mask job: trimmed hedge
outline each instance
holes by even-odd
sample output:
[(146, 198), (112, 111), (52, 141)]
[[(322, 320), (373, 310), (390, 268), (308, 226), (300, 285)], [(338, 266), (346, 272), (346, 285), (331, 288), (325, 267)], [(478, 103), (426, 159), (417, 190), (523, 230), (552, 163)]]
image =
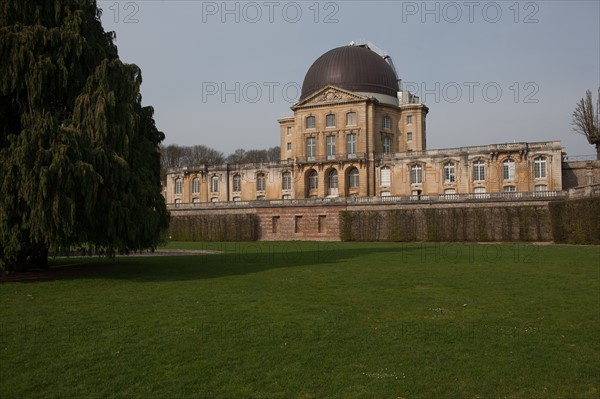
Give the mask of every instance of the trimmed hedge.
[(600, 197), (554, 202), (549, 204), (550, 214), (552, 225), (552, 234), (556, 243), (582, 244), (600, 244)]
[(340, 237), (342, 241), (430, 241), (434, 242), (493, 241), (548, 241), (552, 240), (548, 208), (544, 206), (513, 206), (515, 207), (439, 208), (402, 209), (371, 211), (342, 211), (340, 217)]
[(256, 214), (212, 214), (208, 215), (180, 216), (171, 216), (171, 220), (169, 230), (170, 239), (177, 241), (254, 241), (258, 240), (259, 234), (259, 221)]

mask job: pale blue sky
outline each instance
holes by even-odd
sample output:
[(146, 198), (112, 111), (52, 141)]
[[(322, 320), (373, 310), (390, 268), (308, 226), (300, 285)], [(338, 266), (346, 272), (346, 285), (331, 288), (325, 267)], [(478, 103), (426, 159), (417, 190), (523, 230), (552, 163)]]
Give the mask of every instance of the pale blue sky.
[[(590, 89), (595, 93), (600, 83), (600, 1), (465, 1), (449, 2), (373, 1), (297, 2), (285, 1), (230, 2), (194, 1), (98, 1), (105, 30), (115, 30), (121, 59), (141, 66), (144, 80), (142, 86), (143, 104), (155, 106), (157, 126), (166, 133), (165, 144), (203, 144), (228, 153), (238, 148), (253, 149), (279, 145), (278, 118), (293, 113), (289, 109), (309, 67), (324, 51), (366, 38), (391, 55), (400, 76), (417, 90), (429, 108), (427, 135), (428, 149), (520, 141), (561, 140), (569, 155), (594, 154), (594, 149), (583, 136), (574, 134), (570, 122), (575, 103)], [(228, 90), (222, 99), (222, 88)]]

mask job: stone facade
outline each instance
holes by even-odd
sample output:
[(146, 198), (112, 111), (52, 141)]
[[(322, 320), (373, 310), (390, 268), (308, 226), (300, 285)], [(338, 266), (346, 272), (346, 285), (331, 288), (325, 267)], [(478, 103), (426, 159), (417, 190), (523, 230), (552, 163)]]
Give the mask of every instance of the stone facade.
[[(190, 167), (169, 171), (165, 192), (167, 204), (250, 201), (255, 200), (285, 200), (311, 198), (409, 196), (475, 193), (554, 191), (563, 191), (562, 148), (559, 141), (553, 142), (496, 144), (482, 146), (435, 150), (409, 151), (397, 153), (383, 153), (357, 154), (356, 158), (337, 153), (334, 159), (326, 160), (327, 156), (318, 155), (313, 159), (300, 155), (286, 159), (278, 163)], [(592, 169), (580, 167), (569, 169), (574, 176), (569, 182), (580, 182)], [(292, 147), (303, 141), (296, 132), (296, 137), (291, 137)], [(287, 132), (284, 132), (282, 145), (288, 144)], [(596, 168), (591, 172), (597, 174), (600, 169)], [(321, 141), (326, 141), (328, 136), (322, 136)]]
[(600, 161), (596, 160), (589, 160), (587, 161), (564, 162), (562, 165), (563, 189), (569, 189), (577, 187), (600, 184)]

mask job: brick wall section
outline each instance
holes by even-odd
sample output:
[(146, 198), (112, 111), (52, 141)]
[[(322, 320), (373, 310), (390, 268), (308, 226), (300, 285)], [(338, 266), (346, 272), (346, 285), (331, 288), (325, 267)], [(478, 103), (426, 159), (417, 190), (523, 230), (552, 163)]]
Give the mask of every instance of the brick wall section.
[(338, 241), (340, 236), (339, 231), (339, 213), (347, 207), (343, 206), (322, 206), (320, 207), (296, 207), (262, 208), (256, 209), (256, 213), (259, 217), (260, 235), (260, 240), (270, 241), (271, 240), (303, 240), (326, 241)]

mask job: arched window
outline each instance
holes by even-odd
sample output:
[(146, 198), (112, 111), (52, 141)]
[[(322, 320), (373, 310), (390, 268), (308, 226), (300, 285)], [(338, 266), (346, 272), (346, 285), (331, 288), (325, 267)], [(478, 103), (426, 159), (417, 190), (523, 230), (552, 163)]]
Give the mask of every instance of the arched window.
[(178, 179), (175, 180), (175, 194), (177, 195), (182, 194), (182, 180), (178, 178)]
[(515, 177), (515, 161), (511, 159), (506, 159), (503, 163), (503, 179), (506, 180), (513, 180)]
[(240, 192), (241, 190), (241, 176), (238, 174), (237, 174), (233, 176), (233, 191), (236, 192)]
[(422, 166), (418, 164), (416, 164), (411, 167), (411, 184), (421, 184), (423, 181), (422, 170)]
[(315, 129), (315, 116), (310, 116), (306, 117), (306, 128), (309, 129)]
[(198, 178), (194, 178), (192, 182), (192, 193), (195, 194), (199, 193), (200, 191), (200, 179)]
[(534, 159), (534, 178), (546, 178), (547, 176), (547, 162), (545, 157), (538, 157)]
[(385, 166), (380, 169), (380, 185), (383, 186), (390, 186), (391, 184), (391, 171), (389, 167)]
[(265, 191), (265, 177), (264, 173), (258, 173), (257, 176), (256, 187), (257, 191)]
[(454, 183), (455, 181), (455, 165), (453, 162), (449, 162), (444, 165), (444, 182), (447, 183)]
[(485, 166), (484, 161), (480, 160), (473, 162), (473, 180), (476, 181), (484, 181), (485, 179)]
[(291, 172), (287, 171), (282, 174), (282, 189), (285, 190), (291, 190), (291, 183), (292, 177)]
[(539, 184), (541, 185), (535, 185), (534, 189), (535, 189), (536, 192), (548, 191), (548, 186), (543, 184)]
[(217, 176), (213, 176), (211, 179), (211, 192), (213, 192), (214, 193), (219, 191), (219, 177)]
[(317, 189), (318, 187), (318, 174), (315, 170), (311, 170), (311, 171), (308, 175), (308, 187), (310, 190)]
[(351, 168), (348, 174), (349, 186), (349, 188), (354, 189), (359, 188), (359, 172), (357, 168)]
[(327, 180), (328, 195), (338, 195), (338, 174), (337, 170), (333, 169), (328, 173)]

